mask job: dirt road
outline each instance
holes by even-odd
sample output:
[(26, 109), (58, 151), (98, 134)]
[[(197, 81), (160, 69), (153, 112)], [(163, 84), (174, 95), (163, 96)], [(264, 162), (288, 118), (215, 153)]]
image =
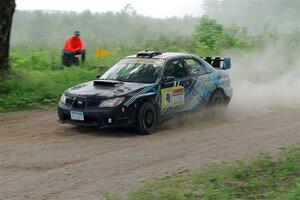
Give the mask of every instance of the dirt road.
[(38, 111), (29, 111), (10, 113), (0, 113), (0, 199), (101, 199), (101, 191), (107, 191), (116, 194), (124, 194), (145, 180), (167, 176), (171, 173), (197, 168), (210, 163), (235, 160), (254, 155), (260, 152), (267, 152), (274, 153), (286, 147), (300, 142), (300, 107), (294, 108), (278, 108), (267, 111), (242, 115), (231, 111), (224, 119), (214, 120), (208, 120), (201, 116), (189, 116), (175, 121), (171, 121), (159, 128), (157, 133), (147, 136), (140, 136), (129, 130), (97, 130), (90, 128), (79, 128), (68, 125), (56, 123), (56, 110)]

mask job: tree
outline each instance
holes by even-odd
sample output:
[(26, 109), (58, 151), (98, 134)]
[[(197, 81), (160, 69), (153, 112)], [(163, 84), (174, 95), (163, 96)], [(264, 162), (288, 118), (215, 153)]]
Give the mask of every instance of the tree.
[(12, 23), (13, 14), (15, 10), (16, 4), (15, 5), (15, 0), (1, 0), (0, 3), (0, 74), (0, 78), (3, 78), (4, 74), (9, 68), (9, 49), (10, 35)]
[(236, 24), (240, 26), (245, 27), (251, 32), (256, 34), (259, 33), (263, 33), (267, 31), (272, 31), (277, 28), (279, 32), (288, 32), (296, 27), (299, 27), (300, 9), (300, 0), (233, 0), (204, 0), (202, 5), (204, 10), (205, 15), (207, 15), (211, 18), (215, 19), (223, 25), (228, 26), (232, 24)]
[(203, 16), (199, 21), (198, 25), (196, 27), (196, 33), (194, 37), (196, 46), (197, 46), (197, 53), (200, 54), (212, 55), (217, 54), (219, 53), (220, 49), (222, 49), (224, 42), (225, 28), (215, 20), (210, 18), (206, 16)]

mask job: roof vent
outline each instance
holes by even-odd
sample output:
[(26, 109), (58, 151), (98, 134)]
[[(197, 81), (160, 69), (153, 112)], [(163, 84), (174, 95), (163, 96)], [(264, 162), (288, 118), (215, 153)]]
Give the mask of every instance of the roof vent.
[(137, 54), (138, 59), (139, 58), (151, 58), (158, 55), (161, 55), (161, 52), (155, 51), (150, 51), (147, 50), (139, 52)]

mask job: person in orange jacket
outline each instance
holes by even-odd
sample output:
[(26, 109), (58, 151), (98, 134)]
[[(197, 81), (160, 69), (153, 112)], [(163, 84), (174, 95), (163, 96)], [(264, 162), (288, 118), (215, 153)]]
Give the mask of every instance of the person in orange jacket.
[(80, 37), (80, 33), (79, 31), (75, 31), (73, 35), (69, 36), (66, 40), (64, 44), (63, 52), (65, 56), (66, 55), (69, 56), (72, 62), (73, 63), (77, 64), (77, 60), (75, 56), (77, 55), (81, 55), (81, 61), (84, 62), (85, 60), (85, 49), (83, 48), (83, 44)]

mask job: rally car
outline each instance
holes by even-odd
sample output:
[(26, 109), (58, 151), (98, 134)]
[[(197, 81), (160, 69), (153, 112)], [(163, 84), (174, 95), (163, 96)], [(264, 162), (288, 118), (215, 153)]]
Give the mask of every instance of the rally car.
[(102, 75), (97, 76), (95, 80), (80, 84), (65, 91), (62, 95), (57, 109), (59, 122), (82, 126), (92, 126), (100, 128), (124, 126), (133, 126), (140, 134), (149, 134), (155, 131), (158, 123), (171, 116), (176, 116), (177, 113), (204, 108), (212, 106), (227, 105), (232, 97), (232, 90), (230, 78), (226, 70), (231, 68), (230, 58), (210, 57), (203, 58), (195, 55), (184, 53), (173, 53), (169, 52), (163, 53), (156, 51), (145, 51), (126, 57), (118, 62)]

